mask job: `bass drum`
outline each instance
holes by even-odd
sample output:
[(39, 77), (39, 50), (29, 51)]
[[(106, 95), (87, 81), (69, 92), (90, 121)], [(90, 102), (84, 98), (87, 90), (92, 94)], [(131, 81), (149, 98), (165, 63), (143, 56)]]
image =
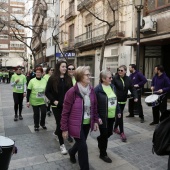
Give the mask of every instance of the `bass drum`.
[(8, 169), (11, 158), (13, 152), (14, 146), (14, 141), (9, 138), (2, 136), (0, 136), (0, 170), (6, 170)]

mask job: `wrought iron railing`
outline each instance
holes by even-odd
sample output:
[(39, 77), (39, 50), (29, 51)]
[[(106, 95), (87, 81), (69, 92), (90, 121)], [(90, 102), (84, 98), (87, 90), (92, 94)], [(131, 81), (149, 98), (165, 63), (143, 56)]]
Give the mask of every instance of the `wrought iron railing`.
[[(104, 26), (101, 26), (90, 31), (80, 35), (80, 36), (75, 37), (75, 46), (82, 46), (94, 43), (97, 43), (103, 41), (105, 36), (107, 32), (108, 26), (106, 25), (102, 25)], [(111, 30), (109, 34), (108, 39), (117, 38), (117, 37), (121, 38), (125, 37), (125, 31), (123, 31), (123, 30), (119, 28), (119, 24), (116, 24)], [(121, 21), (116, 21), (119, 22)]]
[(68, 7), (65, 11), (65, 20), (69, 19), (71, 17), (75, 16), (75, 7), (74, 3), (72, 4), (70, 4), (69, 9)]

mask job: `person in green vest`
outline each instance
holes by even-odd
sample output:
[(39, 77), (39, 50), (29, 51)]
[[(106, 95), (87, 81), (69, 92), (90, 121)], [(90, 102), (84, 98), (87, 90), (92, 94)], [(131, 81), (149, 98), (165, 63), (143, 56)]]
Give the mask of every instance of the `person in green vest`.
[[(47, 73), (42, 77), (48, 82), (49, 77), (53, 74), (54, 70), (52, 67), (49, 67), (47, 68), (45, 73)], [(46, 97), (46, 101), (47, 115), (50, 116), (51, 116), (51, 112), (50, 108), (51, 106), (50, 102)]]
[(2, 71), (0, 69), (0, 82), (1, 84), (2, 76)]
[(16, 74), (13, 74), (11, 78), (11, 86), (13, 87), (13, 91), (14, 107), (15, 114), (14, 118), (14, 121), (17, 121), (18, 119), (18, 107), (19, 109), (19, 119), (21, 120), (23, 119), (22, 115), (23, 99), (26, 95), (26, 78), (22, 73), (21, 75), (21, 70), (22, 70), (21, 66), (17, 66), (16, 69)]
[(113, 133), (113, 125), (115, 121), (115, 118), (116, 114), (121, 114), (121, 111), (117, 101), (116, 90), (115, 86), (112, 84), (111, 83), (112, 79), (112, 75), (110, 71), (106, 70), (102, 70), (100, 73), (100, 84), (95, 87), (95, 91), (97, 99), (97, 106), (99, 117), (99, 126), (100, 134), (97, 138), (98, 143), (98, 147), (100, 151), (100, 156), (99, 156), (104, 162), (111, 163), (112, 161), (107, 155), (107, 151), (106, 153), (108, 143), (108, 139)]
[[(27, 88), (27, 107), (32, 106), (34, 115), (34, 129), (37, 133), (39, 130), (39, 126), (40, 126), (45, 130), (48, 128), (45, 125), (46, 113), (45, 96), (45, 92), (47, 81), (43, 78), (42, 77), (43, 71), (42, 67), (38, 67), (34, 70), (36, 70), (36, 77), (30, 80), (30, 81)], [(41, 114), (40, 116), (40, 112), (41, 110)]]
[(5, 71), (3, 69), (2, 74), (2, 78), (4, 84), (5, 82)]
[(74, 75), (75, 70), (75, 66), (73, 64), (69, 64), (67, 68), (68, 72), (68, 74), (72, 79), (73, 87), (76, 83), (76, 81)]

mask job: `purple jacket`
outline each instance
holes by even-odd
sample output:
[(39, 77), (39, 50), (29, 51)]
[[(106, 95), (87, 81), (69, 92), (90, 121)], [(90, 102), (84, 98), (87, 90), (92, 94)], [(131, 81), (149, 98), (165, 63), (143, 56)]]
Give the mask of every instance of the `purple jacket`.
[(143, 74), (138, 71), (133, 72), (135, 73), (130, 74), (129, 78), (130, 77), (131, 78), (133, 86), (136, 84), (138, 84), (140, 89), (142, 86), (143, 88), (144, 84), (148, 81), (147, 80)]
[[(76, 85), (68, 90), (65, 96), (62, 113), (61, 122), (61, 130), (64, 131), (68, 131), (69, 135), (76, 138), (80, 138), (80, 132), (83, 120), (84, 112), (84, 104), (83, 99), (79, 91), (77, 84)], [(90, 114), (91, 120), (90, 124), (91, 126), (91, 130), (93, 130), (94, 124), (94, 123), (98, 123), (97, 103), (96, 97), (93, 87), (89, 87), (91, 88), (90, 98), (91, 102), (91, 106), (90, 110), (91, 110)]]
[(153, 77), (151, 85), (152, 86), (154, 87), (154, 91), (157, 91), (161, 89), (163, 90), (163, 93), (168, 92), (170, 91), (170, 80), (166, 75), (164, 72), (161, 76), (158, 76), (157, 74)]

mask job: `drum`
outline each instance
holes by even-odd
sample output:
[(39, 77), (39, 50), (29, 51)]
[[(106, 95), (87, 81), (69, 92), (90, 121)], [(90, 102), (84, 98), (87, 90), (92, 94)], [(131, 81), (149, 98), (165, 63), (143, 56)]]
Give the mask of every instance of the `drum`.
[(149, 106), (154, 107), (159, 105), (159, 95), (155, 94), (154, 94), (147, 96), (145, 99), (145, 103)]
[(9, 138), (2, 136), (0, 136), (0, 169), (2, 170), (6, 170), (8, 169), (11, 158), (13, 152), (14, 146), (14, 141)]
[(128, 97), (128, 99), (133, 98), (131, 93), (128, 89), (127, 99)]

